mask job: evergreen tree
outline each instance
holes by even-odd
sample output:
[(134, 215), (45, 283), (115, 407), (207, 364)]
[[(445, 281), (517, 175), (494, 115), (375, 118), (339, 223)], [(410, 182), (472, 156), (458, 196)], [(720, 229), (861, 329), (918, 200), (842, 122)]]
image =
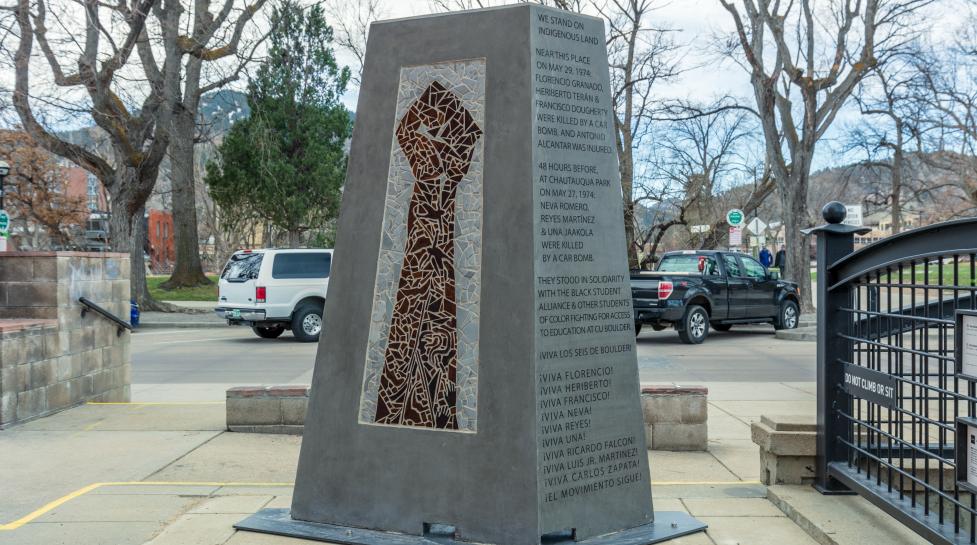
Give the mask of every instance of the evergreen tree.
[(326, 24), (321, 7), (314, 6), (305, 11), (293, 0), (284, 0), (273, 12), (268, 57), (249, 84), (250, 117), (234, 125), (221, 145), (219, 162), (208, 165), (207, 184), (213, 200), (228, 213), (257, 217), (288, 233), (288, 246), (298, 246), (301, 232), (318, 228), (338, 214), (346, 166), (345, 144), (351, 133), (352, 126), (350, 114), (340, 101), (350, 78), (350, 69), (338, 67), (332, 48), (333, 30)]

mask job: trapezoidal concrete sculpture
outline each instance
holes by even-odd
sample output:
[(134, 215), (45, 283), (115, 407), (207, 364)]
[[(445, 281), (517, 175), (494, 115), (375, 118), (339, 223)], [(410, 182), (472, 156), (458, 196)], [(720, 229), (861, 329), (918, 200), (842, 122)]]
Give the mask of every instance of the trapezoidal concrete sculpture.
[(639, 397), (632, 310), (603, 21), (535, 5), (524, 5), (380, 22), (371, 27), (330, 284), (291, 510), (266, 509), (238, 524), (237, 528), (353, 544), (459, 542), (529, 545), (562, 540), (589, 543), (652, 543), (705, 528), (683, 513), (653, 513), (647, 453)]

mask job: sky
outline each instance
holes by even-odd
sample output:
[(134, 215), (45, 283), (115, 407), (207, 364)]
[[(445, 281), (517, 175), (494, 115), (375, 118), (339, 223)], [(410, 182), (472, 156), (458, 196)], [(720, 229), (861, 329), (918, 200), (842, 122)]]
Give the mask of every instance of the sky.
[[(752, 105), (753, 99), (746, 72), (739, 66), (715, 53), (712, 47), (718, 35), (727, 35), (732, 29), (732, 20), (717, 0), (653, 0), (654, 9), (647, 20), (651, 26), (670, 29), (675, 42), (683, 46), (684, 65), (690, 68), (677, 79), (658, 88), (656, 92), (659, 98), (676, 99), (707, 104), (717, 97), (728, 96), (741, 97), (743, 104)], [(937, 40), (959, 29), (959, 14), (968, 9), (977, 9), (977, 0), (938, 0), (939, 7), (918, 20), (927, 21), (939, 34)], [(819, 146), (815, 162), (816, 169), (846, 162), (838, 154), (839, 144), (849, 126), (857, 120), (857, 112), (851, 108), (837, 119), (827, 137)], [(387, 18), (406, 17), (430, 13), (432, 9), (429, 0), (384, 0)], [(342, 100), (351, 111), (356, 109), (357, 89), (351, 87)], [(339, 50), (336, 54), (341, 64), (354, 64), (351, 54)], [(0, 74), (0, 84), (6, 87), (12, 83), (9, 74)], [(240, 80), (231, 87), (244, 90), (246, 83)], [(70, 120), (58, 120), (58, 124), (66, 128), (65, 124), (71, 124)], [(31, 85), (41, 84), (42, 78), (35, 77)], [(815, 6), (827, 4), (827, 0), (816, 0)], [(77, 120), (86, 126), (91, 119)], [(306, 0), (310, 5), (319, 0)]]
[[(655, 9), (650, 13), (649, 25), (672, 30), (675, 42), (683, 46), (684, 65), (690, 67), (679, 78), (657, 89), (659, 98), (678, 99), (694, 103), (708, 103), (719, 97), (730, 96), (740, 98), (742, 103), (753, 107), (754, 101), (747, 73), (742, 67), (719, 55), (714, 48), (717, 36), (725, 36), (734, 30), (731, 17), (717, 0), (654, 0)], [(815, 170), (842, 164), (852, 159), (843, 155), (844, 142), (849, 129), (860, 119), (855, 107), (848, 107), (835, 121), (827, 134), (819, 143), (814, 162)], [(958, 15), (977, 6), (977, 0), (938, 0), (938, 8), (932, 9), (919, 19), (931, 25), (937, 32), (936, 39), (942, 39), (959, 28)], [(387, 12), (390, 18), (429, 14), (432, 10), (428, 0), (386, 0)], [(343, 99), (351, 111), (356, 109), (356, 89), (351, 89)], [(340, 51), (338, 59), (348, 61), (349, 57)], [(823, 6), (829, 2), (815, 1), (815, 6)]]
[[(662, 93), (671, 97), (703, 101), (727, 94), (746, 95), (750, 92), (748, 80), (742, 69), (727, 62), (717, 67), (717, 58), (708, 51), (714, 34), (728, 32), (731, 27), (728, 13), (722, 8), (717, 0), (660, 0), (651, 15), (650, 24), (674, 30), (675, 42), (687, 45), (686, 58), (690, 64), (704, 67), (689, 72), (673, 84), (662, 88)], [(429, 0), (386, 0), (389, 18), (406, 17), (432, 13)], [(356, 92), (352, 90), (344, 99), (348, 107), (355, 109)], [(352, 57), (339, 51), (339, 61), (351, 62)]]

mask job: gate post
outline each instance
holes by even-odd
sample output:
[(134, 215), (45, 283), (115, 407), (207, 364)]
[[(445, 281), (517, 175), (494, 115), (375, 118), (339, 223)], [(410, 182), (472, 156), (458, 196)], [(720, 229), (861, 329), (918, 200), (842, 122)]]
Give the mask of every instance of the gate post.
[(836, 415), (835, 409), (845, 400), (840, 388), (843, 378), (843, 367), (838, 360), (847, 357), (847, 341), (837, 335), (844, 332), (845, 324), (852, 319), (840, 309), (849, 302), (845, 292), (831, 292), (828, 288), (838, 280), (832, 273), (831, 265), (854, 251), (854, 235), (869, 232), (868, 228), (851, 226), (842, 224), (846, 216), (846, 208), (841, 202), (833, 201), (823, 206), (822, 215), (828, 224), (802, 232), (817, 235), (817, 310), (817, 451), (815, 488), (823, 494), (851, 494), (847, 487), (827, 475), (828, 463), (836, 461), (844, 461), (845, 455), (842, 445), (834, 438), (847, 434), (845, 423)]

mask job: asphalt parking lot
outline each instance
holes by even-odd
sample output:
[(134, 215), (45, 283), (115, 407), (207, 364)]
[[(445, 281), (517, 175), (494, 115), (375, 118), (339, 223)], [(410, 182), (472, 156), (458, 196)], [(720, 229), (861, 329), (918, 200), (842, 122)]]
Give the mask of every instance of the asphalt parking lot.
[[(133, 376), (132, 381), (133, 399), (140, 401), (222, 401), (227, 388), (240, 385), (310, 384), (317, 344), (298, 342), (288, 333), (275, 340), (260, 339), (244, 326), (206, 329), (151, 330), (134, 333), (132, 341)], [(682, 344), (674, 331), (644, 331), (637, 339), (639, 374), (642, 382), (687, 384), (721, 382), (809, 382), (815, 379), (815, 343), (777, 340), (770, 326), (743, 326), (724, 333), (712, 331), (705, 343), (693, 346)]]

